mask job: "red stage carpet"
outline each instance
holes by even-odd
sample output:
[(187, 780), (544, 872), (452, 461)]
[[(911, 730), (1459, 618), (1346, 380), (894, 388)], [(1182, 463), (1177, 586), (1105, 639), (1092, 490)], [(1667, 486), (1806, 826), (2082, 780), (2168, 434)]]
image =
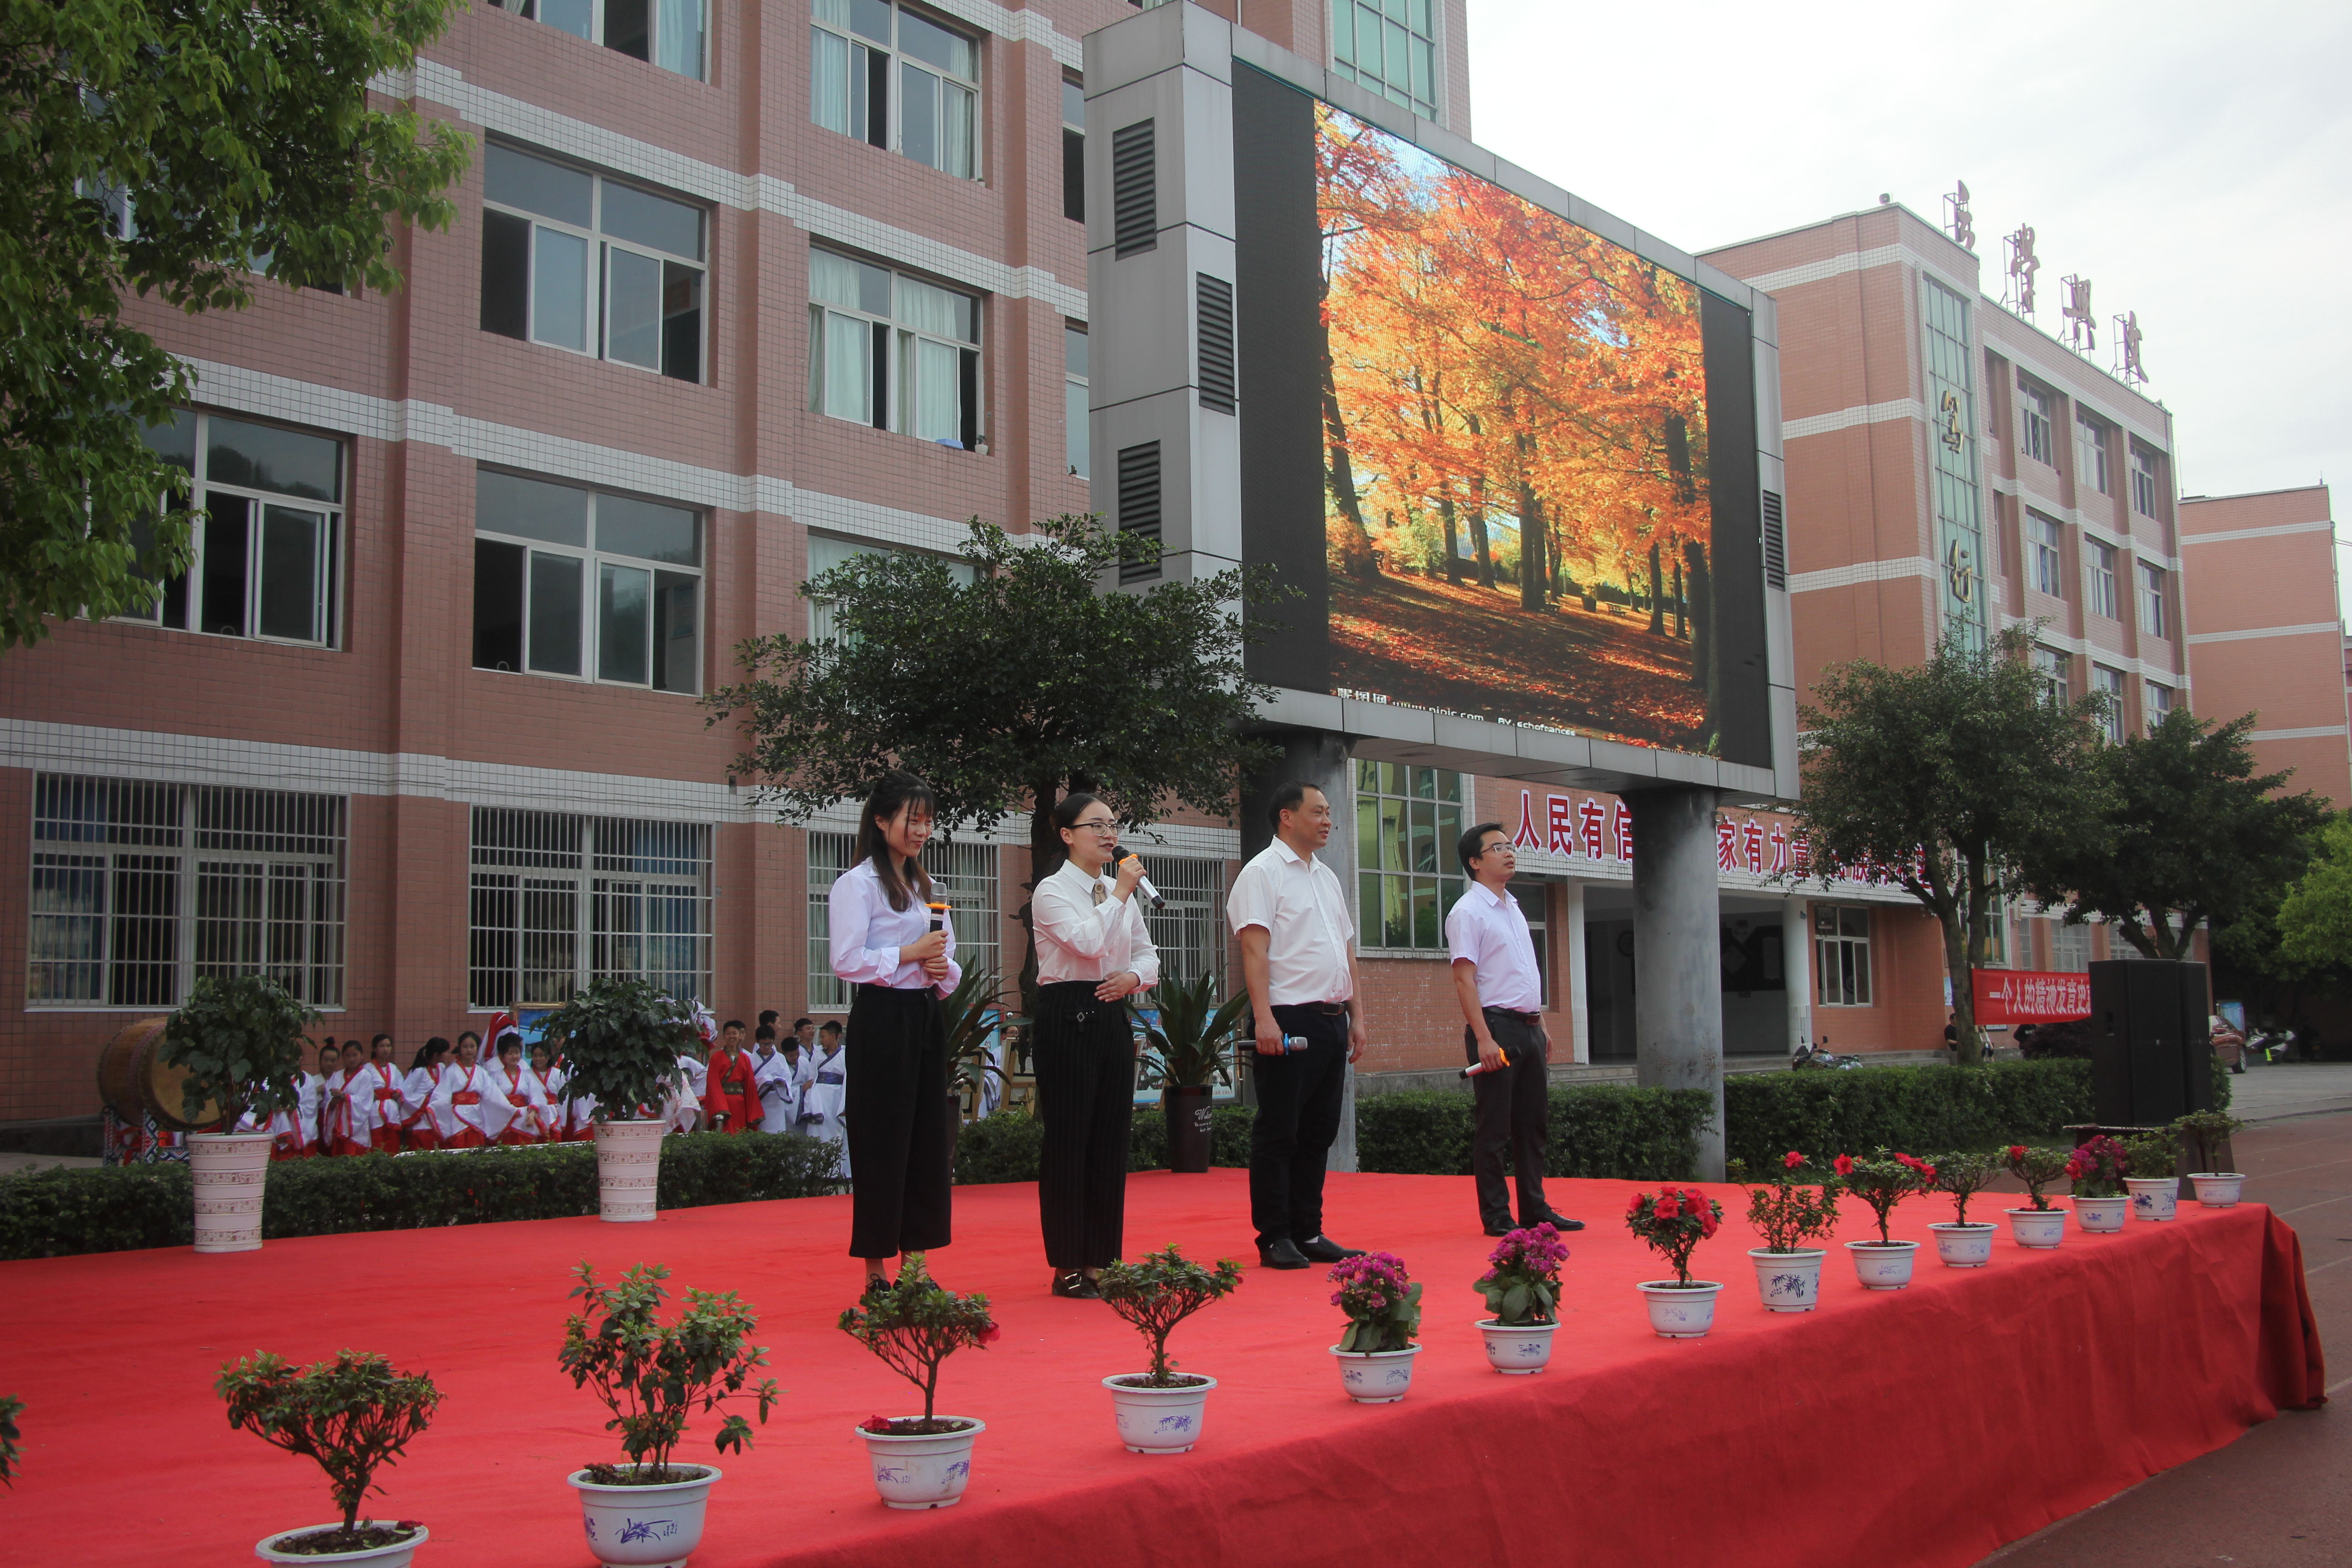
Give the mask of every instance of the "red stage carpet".
[[(1835, 1253), (1816, 1314), (1764, 1314), (1737, 1215), (1699, 1251), (1699, 1273), (1727, 1282), (1714, 1335), (1693, 1342), (1655, 1339), (1631, 1283), (1658, 1271), (1621, 1224), (1629, 1184), (1560, 1182), (1553, 1201), (1592, 1225), (1571, 1241), (1570, 1295), (1551, 1371), (1518, 1379), (1488, 1371), (1473, 1322), (1484, 1256), (1467, 1179), (1366, 1175), (1332, 1179), (1328, 1228), (1348, 1243), (1398, 1251), (1425, 1286), (1424, 1350), (1410, 1398), (1392, 1406), (1348, 1404), (1327, 1351), (1338, 1325), (1322, 1273), (1249, 1270), (1241, 1292), (1180, 1328), (1173, 1348), (1186, 1368), (1217, 1375), (1202, 1445), (1189, 1456), (1142, 1458), (1118, 1446), (1101, 1377), (1143, 1364), (1138, 1338), (1103, 1305), (1049, 1298), (1030, 1186), (959, 1189), (958, 1244), (932, 1259), (946, 1282), (990, 1293), (1004, 1337), (948, 1364), (940, 1409), (986, 1420), (962, 1505), (913, 1515), (879, 1506), (853, 1424), (908, 1407), (908, 1389), (833, 1327), (854, 1286), (844, 1198), (681, 1211), (643, 1226), (567, 1220), (273, 1242), (258, 1254), (135, 1253), (0, 1264), (8, 1313), (0, 1387), (25, 1398), (25, 1476), (0, 1500), (0, 1561), (49, 1564), (236, 1563), (263, 1534), (331, 1517), (318, 1468), (228, 1428), (210, 1384), (223, 1361), (264, 1347), (304, 1363), (349, 1345), (432, 1373), (447, 1398), (372, 1511), (432, 1526), (419, 1565), (589, 1563), (568, 1470), (613, 1457), (599, 1407), (554, 1366), (570, 1265), (585, 1255), (612, 1275), (640, 1260), (668, 1263), (673, 1285), (736, 1289), (757, 1306), (785, 1402), (750, 1455), (728, 1459), (696, 1568), (795, 1563), (1105, 1562), (1178, 1565), (1465, 1563), (1960, 1565), (2320, 1394), (2295, 1235), (2258, 1205), (2204, 1212), (2028, 1254), (2002, 1237), (1987, 1269), (1945, 1269), (1925, 1247), (1913, 1289), (1870, 1295)], [(1139, 1176), (1129, 1186), (1129, 1252), (1176, 1241), (1195, 1256), (1249, 1255), (1242, 1173)], [(1923, 1240), (1949, 1204), (1913, 1200), (1896, 1234)], [(707, 1421), (680, 1457), (709, 1458)]]

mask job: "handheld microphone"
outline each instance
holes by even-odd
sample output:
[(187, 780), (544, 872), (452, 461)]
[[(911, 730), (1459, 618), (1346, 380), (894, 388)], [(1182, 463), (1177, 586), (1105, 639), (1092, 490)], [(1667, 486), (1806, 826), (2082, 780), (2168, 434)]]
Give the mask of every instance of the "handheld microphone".
[[(1137, 889), (1149, 900), (1155, 910), (1163, 908), (1165, 901), (1147, 875), (1138, 878)], [(1124, 855), (1115, 864), (1123, 865), (1126, 859), (1139, 858), (1131, 855)]]
[(1510, 1065), (1507, 1058), (1490, 1067), (1483, 1063), (1469, 1066), (1460, 1071), (1459, 1077), (1465, 1079), (1489, 1071), (1507, 1069)]
[(950, 910), (950, 905), (945, 902), (932, 902), (926, 905), (929, 912), (929, 928), (933, 932), (943, 931), (945, 921)]

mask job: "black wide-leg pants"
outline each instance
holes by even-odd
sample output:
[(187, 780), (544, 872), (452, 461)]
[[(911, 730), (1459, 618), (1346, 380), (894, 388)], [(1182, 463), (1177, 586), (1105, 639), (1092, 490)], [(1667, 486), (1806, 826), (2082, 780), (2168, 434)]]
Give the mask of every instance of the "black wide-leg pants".
[(942, 1009), (933, 992), (861, 984), (856, 990), (845, 1033), (845, 1121), (853, 1180), (852, 1258), (877, 1258), (946, 1246), (951, 1241), (950, 1165), (946, 1037)]
[[(1549, 1107), (1548, 1043), (1539, 1025), (1516, 1013), (1486, 1008), (1485, 1023), (1510, 1066), (1473, 1076), (1475, 1121), (1472, 1153), (1476, 1195), (1482, 1223), (1488, 1226), (1511, 1224), (1511, 1194), (1505, 1184), (1507, 1157), (1516, 1181), (1520, 1226), (1532, 1225), (1548, 1208), (1544, 1189)], [(1470, 1065), (1479, 1059), (1475, 1035), (1465, 1026), (1465, 1040)]]
[(1048, 1263), (1057, 1273), (1101, 1267), (1120, 1258), (1123, 1243), (1124, 1198), (1133, 1110), (1135, 1058), (1126, 1002), (1096, 1000), (1094, 982), (1068, 982), (1041, 986), (1033, 1056), (1043, 1129), (1038, 1190), (1041, 1226)]
[(1323, 1234), (1323, 1195), (1328, 1152), (1339, 1131), (1348, 1068), (1348, 1019), (1342, 1012), (1316, 1005), (1276, 1005), (1270, 1010), (1286, 1035), (1306, 1037), (1308, 1048), (1297, 1054), (1250, 1056), (1258, 1107), (1252, 1125), (1249, 1182), (1253, 1221), (1261, 1247), (1283, 1239), (1304, 1243)]

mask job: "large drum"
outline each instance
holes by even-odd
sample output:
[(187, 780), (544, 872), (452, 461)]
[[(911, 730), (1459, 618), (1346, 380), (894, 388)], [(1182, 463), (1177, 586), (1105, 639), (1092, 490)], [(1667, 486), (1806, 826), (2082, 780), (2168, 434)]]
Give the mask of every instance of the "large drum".
[(101, 1097), (127, 1124), (139, 1126), (143, 1117), (152, 1116), (158, 1127), (177, 1131), (206, 1131), (216, 1126), (223, 1118), (216, 1101), (207, 1101), (197, 1120), (191, 1121), (184, 1114), (183, 1086), (187, 1074), (184, 1068), (165, 1066), (163, 1060), (163, 1032), (169, 1019), (158, 1016), (129, 1023), (105, 1047), (97, 1065), (97, 1083)]

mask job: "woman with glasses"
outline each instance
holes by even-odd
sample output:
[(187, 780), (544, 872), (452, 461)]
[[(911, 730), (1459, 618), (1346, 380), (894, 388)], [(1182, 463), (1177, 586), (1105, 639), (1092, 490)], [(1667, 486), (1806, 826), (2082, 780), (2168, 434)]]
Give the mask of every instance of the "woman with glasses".
[(1080, 792), (1063, 798), (1052, 814), (1068, 859), (1038, 885), (1032, 903), (1040, 984), (1033, 1052), (1043, 1131), (1039, 1185), (1041, 1225), (1055, 1296), (1098, 1300), (1095, 1280), (1103, 1267), (1119, 1258), (1137, 1054), (1126, 1000), (1159, 979), (1158, 957), (1134, 892), (1145, 871), (1139, 858), (1131, 856), (1115, 866), (1118, 829), (1114, 814), (1096, 795)]

